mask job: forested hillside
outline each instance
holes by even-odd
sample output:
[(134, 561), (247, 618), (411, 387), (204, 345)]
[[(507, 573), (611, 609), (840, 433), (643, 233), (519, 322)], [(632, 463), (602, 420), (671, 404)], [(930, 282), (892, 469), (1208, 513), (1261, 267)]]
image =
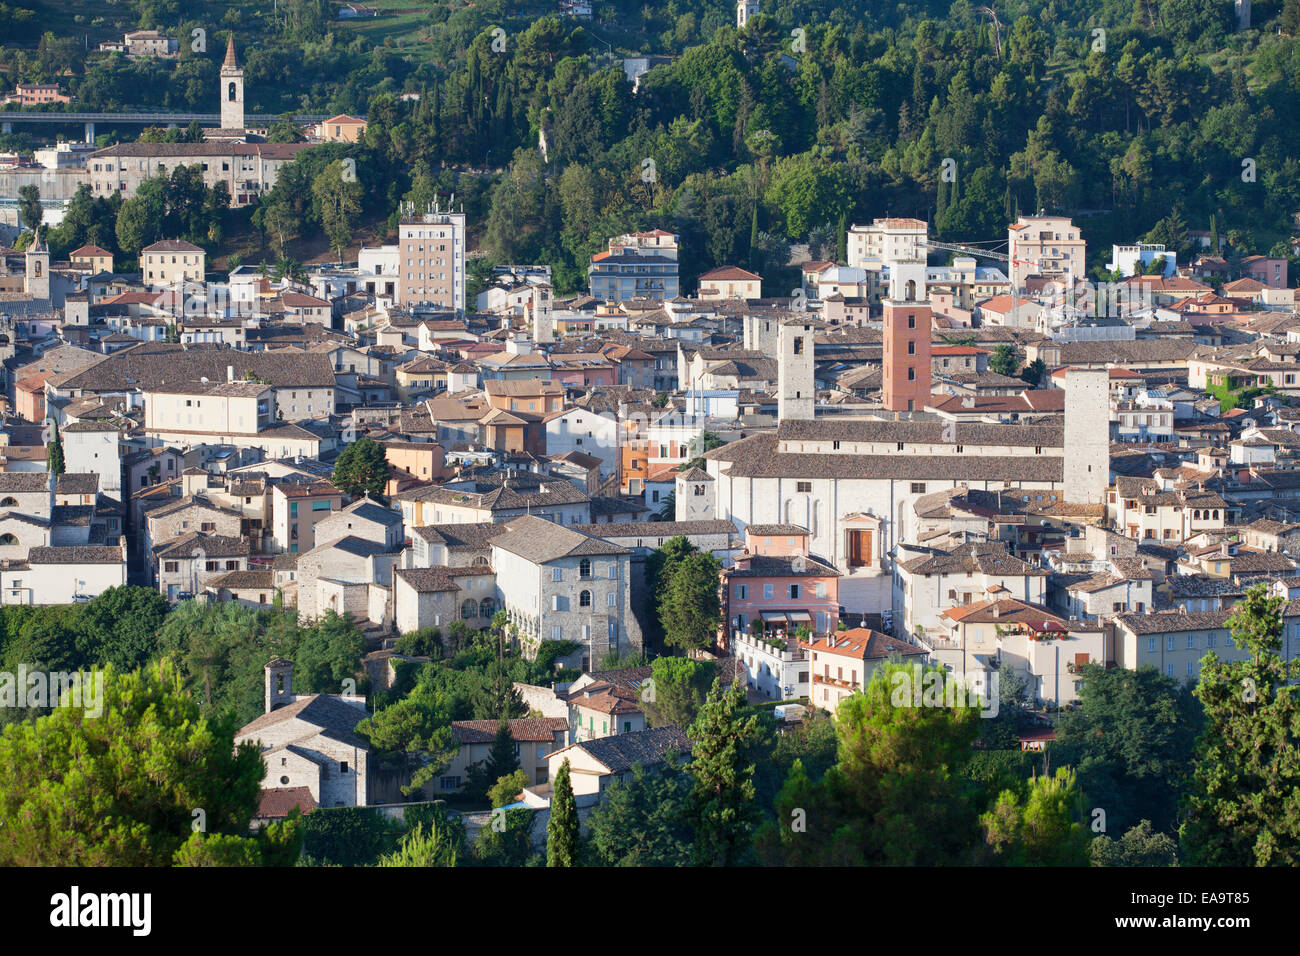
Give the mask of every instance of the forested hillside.
[[(943, 240), (1004, 241), (1006, 224), (1020, 211), (1046, 210), (1076, 217), (1088, 241), (1091, 267), (1107, 261), (1110, 243), (1147, 237), (1189, 251), (1188, 230), (1216, 231), (1238, 253), (1269, 252), (1283, 244), (1300, 203), (1300, 40), (1300, 0), (1254, 4), (1252, 28), (1238, 29), (1231, 3), (1187, 0), (896, 4), (818, 0), (767, 0), (742, 32), (730, 4), (675, 0), (659, 5), (599, 1), (589, 23), (560, 18), (549, 4), (376, 2), (381, 15), (366, 21), (336, 21), (337, 6), (316, 0), (247, 4), (145, 0), (108, 6), (125, 25), (208, 30), (207, 50), (167, 63), (85, 52), (75, 40), (38, 35), (47, 20), (78, 18), (92, 49), (115, 25), (88, 21), (70, 5), (21, 1), (0, 7), (0, 29), (10, 33), (3, 64), (5, 82), (51, 78), (67, 63), (74, 110), (141, 105), (215, 109), (215, 74), (226, 31), (237, 31), (252, 112), (349, 111), (370, 117), (365, 147), (356, 149), (371, 218), (387, 219), (403, 197), (420, 203), (455, 190), (486, 250), (497, 261), (551, 262), (561, 292), (581, 287), (588, 255), (628, 228), (660, 226), (678, 231), (698, 272), (722, 262), (770, 268), (797, 242), (832, 256), (845, 225), (890, 213), (928, 219)], [(286, 177), (267, 200), (293, 209), (292, 232), (319, 233), (308, 177)], [(643, 76), (635, 93), (621, 61), (637, 54), (674, 57)]]

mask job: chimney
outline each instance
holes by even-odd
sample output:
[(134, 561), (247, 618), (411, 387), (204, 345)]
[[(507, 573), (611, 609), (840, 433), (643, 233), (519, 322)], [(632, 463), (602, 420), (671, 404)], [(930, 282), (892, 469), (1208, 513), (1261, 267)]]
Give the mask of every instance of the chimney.
[(234, 381), (234, 370), (233, 365), (227, 365), (227, 382), (229, 383)]

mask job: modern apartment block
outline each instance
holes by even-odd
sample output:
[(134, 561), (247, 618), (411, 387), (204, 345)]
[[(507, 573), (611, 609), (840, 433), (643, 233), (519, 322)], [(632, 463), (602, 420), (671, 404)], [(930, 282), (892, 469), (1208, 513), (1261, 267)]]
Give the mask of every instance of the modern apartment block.
[(1022, 217), (1008, 228), (1009, 268), (1012, 289), (1023, 290), (1027, 276), (1034, 275), (1077, 281), (1086, 277), (1086, 244), (1079, 229), (1068, 218), (1048, 216)]
[(921, 220), (909, 218), (880, 218), (865, 226), (852, 225), (848, 231), (846, 241), (847, 263), (850, 268), (865, 268), (868, 261), (874, 263), (885, 260), (915, 260), (926, 261), (927, 224)]
[(397, 305), (404, 307), (426, 306), (465, 312), (465, 269), (466, 215), (462, 212), (428, 212), (402, 219), (399, 224)]
[(593, 255), (589, 268), (591, 295), (596, 299), (617, 303), (625, 300), (642, 298), (663, 301), (679, 296), (678, 235), (661, 230), (628, 234), (610, 240), (608, 251)]

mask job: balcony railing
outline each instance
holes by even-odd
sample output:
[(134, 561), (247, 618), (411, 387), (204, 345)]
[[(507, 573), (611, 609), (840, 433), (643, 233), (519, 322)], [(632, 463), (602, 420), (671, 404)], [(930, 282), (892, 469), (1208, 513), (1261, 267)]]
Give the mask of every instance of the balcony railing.
[(811, 676), (813, 684), (821, 684), (848, 690), (854, 690), (859, 687), (854, 681), (828, 677), (822, 674), (818, 674), (814, 672)]

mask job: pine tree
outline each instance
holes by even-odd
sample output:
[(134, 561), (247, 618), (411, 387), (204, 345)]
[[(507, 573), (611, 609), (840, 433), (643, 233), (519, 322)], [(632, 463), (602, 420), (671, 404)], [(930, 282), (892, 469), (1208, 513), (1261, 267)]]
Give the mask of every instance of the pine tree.
[(66, 471), (63, 445), (59, 433), (57, 421), (53, 426), (52, 440), (48, 448), (47, 470), (56, 477), (61, 475)]
[(579, 823), (576, 804), (570, 778), (569, 760), (564, 759), (554, 781), (547, 835), (547, 866), (552, 867), (569, 867), (577, 865), (579, 846)]
[(1285, 0), (1283, 6), (1279, 23), (1281, 31), (1288, 36), (1296, 36), (1300, 31), (1300, 0)]
[(1300, 698), (1295, 681), (1300, 678), (1300, 660), (1285, 660), (1279, 653), (1284, 626), (1281, 614), (1284, 597), (1268, 595), (1263, 584), (1250, 587), (1228, 622), (1234, 644), (1247, 654), (1241, 661), (1222, 662), (1212, 650), (1202, 660), (1201, 679), (1194, 692), (1205, 708), (1206, 729), (1198, 745), (1187, 815), (1179, 834), (1188, 865), (1251, 866), (1300, 864)]
[(689, 772), (693, 780), (691, 813), (696, 831), (694, 855), (696, 866), (731, 866), (746, 863), (751, 847), (753, 831), (762, 815), (755, 804), (754, 763), (747, 763), (747, 748), (757, 735), (758, 716), (742, 717), (740, 713), (746, 705), (744, 683), (738, 681), (724, 691), (718, 678), (689, 732), (693, 747)]
[(383, 446), (368, 437), (363, 437), (346, 446), (336, 460), (331, 480), (336, 486), (346, 493), (353, 496), (369, 495), (375, 497), (381, 496), (389, 477), (389, 467)]

